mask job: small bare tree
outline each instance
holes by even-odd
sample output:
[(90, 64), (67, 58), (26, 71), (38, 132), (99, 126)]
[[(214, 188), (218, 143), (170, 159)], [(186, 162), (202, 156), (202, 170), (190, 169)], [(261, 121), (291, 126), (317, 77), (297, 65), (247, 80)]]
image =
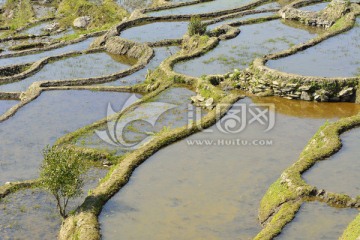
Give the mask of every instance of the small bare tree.
[(68, 148), (56, 147), (57, 146), (51, 147), (47, 146), (43, 151), (44, 161), (41, 167), (40, 179), (43, 187), (55, 197), (60, 214), (63, 219), (67, 218), (68, 214), (66, 209), (70, 199), (78, 197), (82, 194), (83, 180), (82, 176), (85, 170), (85, 165), (84, 164), (76, 153)]

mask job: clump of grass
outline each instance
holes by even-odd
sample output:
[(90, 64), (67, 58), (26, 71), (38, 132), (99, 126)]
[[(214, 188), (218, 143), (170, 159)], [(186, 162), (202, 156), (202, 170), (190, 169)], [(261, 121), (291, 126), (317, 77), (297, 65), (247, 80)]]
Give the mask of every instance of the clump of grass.
[(206, 31), (206, 25), (203, 24), (200, 18), (201, 17), (192, 17), (190, 20), (190, 22), (188, 28), (188, 32), (190, 36), (197, 35), (204, 35)]

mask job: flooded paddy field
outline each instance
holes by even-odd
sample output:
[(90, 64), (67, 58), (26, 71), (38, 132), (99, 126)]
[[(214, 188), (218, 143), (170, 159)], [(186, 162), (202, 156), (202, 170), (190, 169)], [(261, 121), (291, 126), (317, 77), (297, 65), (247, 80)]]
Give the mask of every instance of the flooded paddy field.
[(272, 60), (267, 63), (269, 67), (290, 73), (311, 76), (334, 77), (350, 77), (359, 75), (359, 59), (360, 49), (359, 45), (360, 35), (360, 20), (358, 17), (354, 28), (338, 36), (329, 39), (317, 45), (306, 50), (290, 56), (276, 60)]
[(318, 163), (310, 170), (303, 175), (305, 180), (310, 184), (319, 188), (320, 189), (325, 189), (328, 191), (346, 194), (355, 197), (360, 195), (360, 189), (356, 181), (357, 177), (357, 171), (359, 167), (358, 154), (357, 146), (359, 146), (360, 136), (360, 129), (358, 128), (341, 135), (342, 142), (343, 146), (341, 150), (330, 158)]
[(230, 9), (240, 7), (250, 2), (251, 1), (245, 0), (217, 0), (219, 1), (214, 1), (206, 2), (194, 5), (187, 6), (171, 9), (148, 13), (148, 15), (153, 16), (177, 15), (190, 14), (195, 14), (206, 13)]
[[(299, 106), (293, 108), (293, 112), (289, 113), (280, 111), (276, 113), (276, 126), (270, 131), (264, 134), (264, 127), (258, 125), (248, 126), (243, 132), (236, 134), (224, 134), (215, 126), (211, 128), (212, 133), (199, 133), (170, 146), (154, 155), (136, 170), (129, 183), (115, 196), (107, 203), (100, 217), (103, 239), (141, 239), (149, 235), (153, 239), (166, 239), (170, 236), (179, 236), (175, 239), (236, 239), (240, 236), (244, 240), (255, 236), (261, 227), (257, 221), (257, 211), (259, 203), (267, 188), (299, 154), (309, 139), (328, 118), (340, 117), (353, 114), (351, 108), (346, 113), (330, 116), (326, 111), (334, 108), (326, 103), (319, 107), (325, 115), (311, 116), (304, 115), (316, 104), (310, 103), (304, 107)], [(241, 139), (245, 141), (250, 141), (260, 139), (273, 141), (271, 146), (224, 146), (220, 144), (216, 146), (217, 140)], [(216, 143), (210, 147), (206, 145), (195, 145), (201, 140)], [(285, 100), (274, 103), (281, 109), (289, 103)], [(252, 100), (246, 99), (238, 102), (242, 104), (253, 104)], [(255, 103), (260, 107), (263, 103), (261, 99), (256, 99)], [(287, 140), (297, 138), (296, 146)], [(293, 129), (299, 129), (300, 134)]]
[(33, 82), (48, 80), (64, 80), (82, 78), (97, 77), (112, 74), (129, 68), (134, 61), (131, 59), (123, 58), (103, 52), (99, 53), (85, 54), (73, 57), (66, 58), (46, 65), (43, 69), (31, 76), (17, 82), (0, 86), (0, 91), (18, 92), (26, 90)]
[(144, 81), (149, 71), (153, 71), (159, 64), (167, 58), (174, 54), (178, 51), (180, 50), (180, 48), (175, 46), (172, 46), (168, 47), (164, 47), (154, 48), (155, 55), (146, 66), (145, 68), (138, 71), (128, 76), (122, 78), (113, 82), (105, 83), (101, 85), (108, 86), (120, 86), (138, 84)]
[[(151, 101), (143, 104), (130, 113), (123, 116), (115, 121), (108, 122), (106, 126), (103, 126), (89, 133), (85, 136), (78, 139), (75, 144), (81, 146), (103, 150), (112, 151), (116, 151), (116, 155), (124, 155), (127, 151), (126, 147), (113, 146), (103, 140), (99, 136), (97, 131), (112, 131), (113, 128), (116, 136), (122, 136), (122, 140), (125, 142), (134, 143), (145, 141), (151, 141), (152, 137), (165, 129), (169, 129), (184, 126), (188, 123), (188, 107), (191, 102), (190, 98), (196, 94), (192, 91), (184, 88), (172, 88), (162, 93)], [(134, 150), (132, 147), (128, 150)]]
[[(0, 203), (0, 212), (2, 217), (0, 220), (0, 239), (26, 239), (31, 232), (33, 239), (56, 239), (61, 222), (61, 219), (58, 214), (56, 207), (56, 203), (51, 195), (47, 192), (39, 188), (20, 190), (12, 195), (1, 200)], [(73, 200), (70, 204), (69, 209), (74, 210), (80, 204), (86, 196), (88, 191), (96, 186), (101, 178), (105, 176), (107, 172), (107, 169), (93, 168), (86, 173), (84, 190), (82, 195)]]
[[(188, 22), (155, 22), (157, 23), (152, 23), (144, 25), (134, 27), (123, 31), (120, 36), (123, 38), (129, 39), (134, 41), (145, 42), (154, 42), (169, 39), (181, 39), (184, 34), (187, 32)], [(158, 34), (153, 34), (156, 32)]]
[(39, 171), (39, 167), (42, 161), (42, 150), (47, 144), (52, 144), (60, 137), (65, 134), (102, 118), (105, 116), (107, 105), (110, 101), (115, 109), (118, 111), (129, 96), (129, 93), (113, 93), (82, 91), (52, 91), (43, 93), (40, 97), (31, 103), (25, 106), (16, 113), (14, 117), (0, 124), (1, 141), (0, 146), (1, 157), (0, 162), (0, 184), (2, 185), (6, 182), (25, 180), (37, 178)]
[[(48, 1), (12, 0), (1, 7), (0, 58), (1, 73), (0, 100), (0, 239), (77, 239), (81, 240), (154, 239), (339, 239), (349, 224), (353, 238), (345, 237), (341, 240), (354, 240), (358, 238), (356, 217), (359, 213), (359, 188), (357, 184), (359, 128), (360, 121), (359, 68), (359, 6), (349, 2), (332, 2), (345, 6), (331, 16), (318, 12), (330, 4), (322, 2), (298, 8), (303, 11), (318, 11), (316, 18), (308, 21), (277, 19), (287, 17), (277, 11), (293, 1), (257, 2), (252, 15), (236, 9), (255, 2), (246, 0), (215, 0), (173, 8), (171, 4), (179, 4), (190, 0), (114, 0)], [(349, 130), (340, 136), (343, 146), (338, 152), (317, 162), (302, 174), (304, 182), (295, 180), (287, 171), (294, 166), (300, 166), (304, 156), (310, 167), (313, 153), (332, 146), (337, 133), (326, 126), (340, 127), (342, 123)], [(44, 166), (49, 165), (48, 145), (56, 150), (53, 172), (60, 168), (63, 160), (68, 167), (78, 161), (86, 162), (85, 171), (70, 184), (66, 181), (76, 175), (76, 166), (66, 170), (67, 174), (44, 175)], [(61, 207), (46, 180), (55, 185), (59, 177), (63, 177), (61, 194), (83, 180), (82, 191), (62, 200), (70, 214), (62, 216)], [(32, 76), (14, 78), (29, 68), (20, 66), (74, 51), (63, 58), (46, 62)], [(60, 43), (58, 48), (36, 52), (10, 49), (23, 43)], [(129, 69), (129, 75), (101, 84), (96, 84), (86, 78), (100, 78)], [(82, 79), (81, 84), (52, 87), (35, 84), (44, 81), (68, 81)], [(350, 195), (352, 200), (320, 198), (321, 190)], [(53, 22), (56, 29), (48, 36), (11, 40), (22, 35), (45, 35), (44, 27)], [(325, 77), (347, 77), (326, 82), (327, 78), (307, 78), (283, 73)], [(217, 17), (200, 18), (180, 15), (197, 14), (214, 13)], [(326, 21), (333, 16), (335, 27), (315, 26)], [(312, 40), (320, 43), (305, 49), (298, 46)], [(245, 25), (237, 24), (218, 29), (223, 25), (250, 19)], [(302, 204), (298, 211), (289, 212), (287, 206)], [(330, 201), (338, 200), (340, 208), (334, 208)], [(317, 147), (312, 153), (302, 155), (313, 146)], [(287, 57), (279, 57), (279, 51), (287, 51)], [(159, 21), (159, 16), (167, 16), (168, 21)], [(264, 210), (264, 198), (270, 207)], [(306, 184), (317, 188), (308, 191)], [(218, 19), (225, 20), (208, 25)]]
[(213, 50), (198, 58), (184, 62), (176, 64), (174, 68), (175, 71), (181, 73), (199, 77), (203, 75), (216, 74), (223, 74), (231, 71), (235, 68), (245, 69), (255, 58), (264, 55), (286, 49), (295, 44), (307, 41), (316, 35), (303, 30), (290, 27), (277, 20), (268, 22), (240, 27), (241, 33), (236, 38), (229, 40), (220, 42), (219, 46)]
[(87, 49), (92, 41), (95, 39), (91, 38), (90, 38), (86, 40), (78, 43), (73, 44), (47, 51), (43, 51), (38, 53), (15, 57), (5, 58), (0, 58), (0, 62), (1, 66), (4, 66), (18, 64), (22, 64), (34, 62), (46, 57), (53, 56), (73, 51), (82, 51)]
[(325, 204), (316, 202), (308, 202), (303, 204), (296, 216), (296, 217), (289, 225), (285, 227), (282, 233), (274, 239), (292, 239), (296, 240), (305, 239), (339, 239), (348, 224), (357, 216), (359, 212), (355, 209), (344, 209), (334, 208), (330, 207)]

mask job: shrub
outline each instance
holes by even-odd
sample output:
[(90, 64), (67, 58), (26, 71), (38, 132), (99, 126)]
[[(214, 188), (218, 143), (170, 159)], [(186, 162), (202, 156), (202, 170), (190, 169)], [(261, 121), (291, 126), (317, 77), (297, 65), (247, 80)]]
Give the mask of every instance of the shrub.
[(206, 27), (202, 22), (200, 18), (201, 17), (192, 17), (189, 24), (188, 28), (188, 32), (190, 36), (197, 35), (201, 35), (205, 34), (206, 30)]
[(67, 216), (66, 208), (70, 199), (78, 197), (82, 194), (83, 180), (82, 176), (85, 171), (85, 165), (74, 151), (66, 148), (52, 147), (47, 146), (43, 151), (44, 161), (41, 167), (40, 180), (43, 188), (51, 193), (55, 198), (57, 202), (57, 206), (60, 214), (64, 220)]

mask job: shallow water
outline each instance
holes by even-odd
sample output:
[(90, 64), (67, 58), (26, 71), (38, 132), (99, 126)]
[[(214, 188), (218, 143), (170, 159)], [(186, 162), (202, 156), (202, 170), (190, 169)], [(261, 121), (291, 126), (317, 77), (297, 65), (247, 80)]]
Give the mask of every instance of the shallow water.
[(326, 7), (329, 3), (327, 2), (322, 2), (324, 3), (319, 3), (315, 4), (300, 8), (300, 10), (309, 11), (319, 11), (325, 9)]
[(327, 159), (318, 163), (304, 174), (303, 176), (307, 183), (320, 189), (324, 189), (331, 192), (342, 193), (355, 197), (360, 196), (360, 188), (358, 182), (359, 177), (358, 174), (360, 168), (359, 155), (360, 133), (360, 128), (357, 128), (341, 135), (343, 146), (339, 152)]
[[(188, 122), (188, 106), (191, 102), (190, 98), (196, 94), (194, 92), (185, 88), (172, 88), (163, 92), (149, 102), (142, 104), (133, 111), (114, 121), (109, 122), (107, 126), (103, 126), (96, 130), (104, 131), (107, 130), (115, 133), (114, 136), (118, 136), (115, 140), (119, 140), (120, 136), (124, 144), (113, 145), (106, 142), (102, 139), (98, 137), (97, 133), (92, 132), (77, 140), (77, 145), (85, 146), (91, 148), (100, 149), (110, 151), (115, 151), (117, 155), (121, 155), (132, 150), (136, 149), (144, 143), (150, 141), (155, 133), (166, 130), (163, 128), (170, 129), (186, 125)], [(109, 142), (113, 143), (114, 141)]]
[[(223, 134), (215, 126), (210, 128), (214, 133), (199, 133), (178, 142), (160, 151), (151, 157), (135, 171), (128, 184), (106, 204), (100, 217), (103, 239), (247, 239), (256, 235), (261, 228), (257, 221), (257, 212), (260, 201), (270, 184), (276, 180), (283, 170), (293, 163), (309, 139), (326, 120), (328, 116), (313, 118), (301, 118), (301, 108), (297, 113), (290, 116), (277, 112), (275, 128), (267, 132), (263, 132), (266, 127), (259, 124), (249, 125), (243, 132), (236, 134)], [(225, 146), (220, 142), (225, 139), (237, 139), (244, 140), (243, 145), (237, 146)], [(269, 140), (273, 142), (267, 146), (250, 146), (254, 140)], [(203, 145), (195, 145), (198, 140), (207, 140), (211, 147)], [(239, 102), (249, 104), (253, 103), (249, 98)], [(295, 143), (288, 139), (297, 139)]]
[(41, 23), (22, 32), (24, 34), (35, 35), (39, 35), (45, 33), (43, 30), (49, 23), (50, 22), (43, 22), (45, 23)]
[(214, 0), (216, 1), (202, 3), (194, 5), (187, 6), (171, 9), (154, 12), (150, 12), (146, 15), (155, 16), (174, 15), (191, 14), (195, 14), (206, 13), (224, 10), (241, 7), (242, 6), (250, 2), (250, 0)]
[(311, 239), (336, 240), (340, 237), (347, 226), (357, 215), (359, 212), (355, 209), (343, 209), (333, 208), (323, 203), (315, 202), (308, 202), (303, 204), (299, 211), (296, 215), (295, 219), (284, 228), (281, 234), (274, 239), (289, 239), (296, 240)]
[(13, 100), (0, 100), (0, 115), (4, 114), (4, 113), (12, 107), (16, 105), (19, 101)]
[(237, 21), (250, 19), (255, 18), (259, 18), (271, 16), (275, 14), (274, 12), (270, 12), (266, 13), (262, 13), (247, 15), (241, 17), (229, 19), (224, 20), (224, 21), (209, 25), (207, 29), (210, 30), (215, 29), (215, 28), (220, 26), (224, 24), (228, 24), (233, 22), (237, 22)]
[[(56, 239), (62, 221), (58, 212), (54, 197), (46, 191), (39, 189), (29, 189), (25, 190), (22, 190), (8, 196), (0, 201), (0, 239), (28, 239), (30, 235), (34, 239)], [(109, 170), (105, 169), (91, 168), (85, 175), (84, 180), (83, 194), (75, 199), (70, 200), (67, 210), (73, 210), (84, 201), (84, 199), (87, 195), (88, 190), (92, 189), (97, 186), (99, 179), (103, 178)]]
[(131, 60), (126, 58), (121, 58), (118, 56), (109, 54), (105, 52), (87, 54), (66, 58), (46, 65), (38, 72), (27, 78), (14, 83), (4, 85), (0, 85), (0, 91), (18, 92), (27, 90), (28, 87), (34, 82), (46, 80), (64, 80), (82, 78), (97, 77), (114, 73), (130, 68), (130, 63), (126, 60)]
[(112, 82), (106, 83), (100, 85), (111, 86), (125, 86), (132, 85), (140, 83), (144, 81), (148, 72), (148, 71), (152, 71), (157, 67), (161, 64), (160, 63), (170, 56), (174, 54), (181, 49), (178, 47), (173, 47), (175, 46), (171, 47), (167, 47), (155, 48), (154, 47), (155, 55), (151, 60), (146, 66), (145, 68), (130, 75)]
[(39, 53), (28, 55), (16, 57), (6, 58), (1, 58), (0, 61), (0, 66), (3, 66), (17, 64), (21, 64), (34, 62), (46, 57), (62, 54), (68, 52), (75, 51), (79, 51), (86, 50), (90, 45), (94, 38), (90, 38), (88, 39), (78, 43), (59, 48), (53, 50), (45, 51)]
[(124, 30), (120, 35), (123, 38), (129, 39), (134, 41), (145, 42), (154, 42), (163, 40), (168, 39), (181, 39), (187, 31), (188, 26), (188, 22), (154, 22), (156, 23), (151, 23), (144, 25), (138, 26)]
[(219, 45), (213, 50), (198, 58), (184, 62), (176, 64), (174, 68), (175, 71), (181, 73), (194, 76), (199, 76), (211, 74), (223, 74), (231, 71), (235, 68), (245, 68), (257, 57), (276, 52), (280, 50), (284, 50), (295, 44), (306, 41), (315, 36), (315, 34), (312, 34), (304, 30), (290, 27), (284, 24), (280, 20), (276, 20), (259, 24), (249, 25), (240, 27), (241, 33), (236, 38), (225, 41), (221, 41)]
[(0, 186), (6, 182), (38, 178), (38, 169), (42, 161), (41, 151), (46, 145), (54, 143), (57, 139), (65, 134), (91, 123), (104, 117), (106, 113), (107, 105), (110, 101), (116, 110), (119, 110), (130, 94), (126, 93), (96, 92), (86, 91), (52, 91), (45, 92), (38, 98), (21, 109), (12, 117), (4, 122), (0, 123)]
[(290, 56), (276, 60), (269, 61), (267, 64), (269, 67), (290, 73), (312, 76), (335, 77), (339, 76), (344, 77), (352, 77), (360, 74), (360, 19), (358, 18), (354, 27), (354, 28), (345, 33), (328, 39), (321, 43), (310, 48)]

